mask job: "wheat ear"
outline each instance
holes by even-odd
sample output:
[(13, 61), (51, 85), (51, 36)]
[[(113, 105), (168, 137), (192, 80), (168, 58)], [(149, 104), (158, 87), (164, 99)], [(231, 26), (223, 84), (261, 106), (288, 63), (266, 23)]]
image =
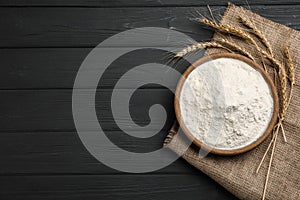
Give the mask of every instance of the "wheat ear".
[(231, 34), (244, 39), (250, 42), (256, 46), (257, 46), (257, 44), (251, 36), (247, 33), (246, 32), (235, 27), (230, 25), (222, 24), (211, 21), (205, 18), (204, 18), (199, 21), (202, 22), (202, 23), (212, 27), (220, 31), (221, 32)]
[(183, 49), (174, 56), (177, 57), (182, 57), (190, 53), (200, 49), (211, 48), (221, 48), (226, 50), (230, 52), (232, 52), (231, 50), (220, 44), (216, 42), (202, 42), (200, 43), (194, 44), (187, 47)]
[(286, 114), (286, 113), (288, 106), (287, 89), (287, 78), (285, 70), (283, 67), (281, 67), (278, 74), (279, 78), (280, 86), (282, 97), (282, 109), (280, 115), (280, 121), (283, 121)]
[(286, 47), (285, 46), (284, 51), (287, 61), (287, 66), (289, 74), (288, 79), (289, 77), (290, 85), (290, 92), (289, 96), (288, 105), (290, 104), (291, 99), (293, 91), (293, 90), (295, 83), (295, 69), (292, 61), (292, 57), (290, 53), (290, 51), (288, 47)]

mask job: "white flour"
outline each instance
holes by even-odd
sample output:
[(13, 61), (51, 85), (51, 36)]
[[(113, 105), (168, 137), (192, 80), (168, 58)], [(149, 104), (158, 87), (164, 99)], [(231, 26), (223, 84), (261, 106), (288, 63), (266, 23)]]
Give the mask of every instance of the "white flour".
[(219, 58), (207, 62), (201, 65), (191, 72), (183, 85), (180, 97), (180, 107), (182, 118), (186, 126), (193, 135), (196, 138), (212, 148), (223, 150), (232, 150), (244, 147), (257, 140), (266, 130), (273, 114), (273, 100), (271, 91), (262, 75), (257, 71), (246, 63), (233, 58)]

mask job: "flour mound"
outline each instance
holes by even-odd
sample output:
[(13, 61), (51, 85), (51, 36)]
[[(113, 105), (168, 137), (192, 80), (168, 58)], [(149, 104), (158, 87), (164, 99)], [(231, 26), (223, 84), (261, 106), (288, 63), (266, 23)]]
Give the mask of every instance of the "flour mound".
[(190, 73), (183, 85), (180, 96), (180, 109), (183, 121), (187, 128), (193, 135), (197, 139), (209, 146), (215, 149), (226, 150), (233, 150), (242, 148), (252, 143), (264, 134), (271, 120), (273, 113), (273, 106), (274, 104), (271, 90), (261, 73), (243, 61), (231, 58), (219, 58), (204, 63), (199, 66)]

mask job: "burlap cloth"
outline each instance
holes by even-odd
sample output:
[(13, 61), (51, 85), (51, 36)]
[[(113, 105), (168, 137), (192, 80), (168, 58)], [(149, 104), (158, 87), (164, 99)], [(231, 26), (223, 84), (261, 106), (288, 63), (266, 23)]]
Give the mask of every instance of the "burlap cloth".
[[(277, 145), (272, 165), (269, 183), (266, 198), (271, 200), (280, 199), (300, 199), (300, 104), (300, 81), (299, 73), (300, 49), (300, 33), (285, 26), (273, 22), (240, 7), (229, 5), (220, 23), (230, 24), (238, 27), (245, 28), (239, 22), (239, 16), (242, 15), (246, 18), (248, 18), (263, 32), (271, 44), (275, 54), (278, 58), (282, 58), (282, 46), (290, 42), (290, 50), (293, 57), (294, 66), (296, 67), (296, 83), (293, 96), (291, 102), (284, 124), (288, 142), (284, 142), (281, 133), (277, 141)], [(193, 145), (183, 154), (182, 158), (209, 176), (237, 197), (241, 199), (261, 199), (263, 191), (270, 156), (268, 156), (258, 174), (254, 173), (271, 139), (271, 134), (269, 138), (256, 148), (246, 153), (237, 156), (229, 157), (224, 157), (210, 154), (204, 158), (199, 158), (198, 153), (199, 149)], [(164, 145), (176, 153), (181, 153), (187, 146), (184, 140), (177, 135), (177, 127), (173, 126), (166, 140)], [(244, 47), (252, 53), (256, 55), (257, 62), (260, 63), (261, 57), (255, 54), (255, 50), (250, 48), (245, 41), (230, 37), (231, 40)], [(206, 54), (220, 52), (223, 50), (217, 49), (209, 49)], [(214, 38), (225, 37), (215, 33)]]

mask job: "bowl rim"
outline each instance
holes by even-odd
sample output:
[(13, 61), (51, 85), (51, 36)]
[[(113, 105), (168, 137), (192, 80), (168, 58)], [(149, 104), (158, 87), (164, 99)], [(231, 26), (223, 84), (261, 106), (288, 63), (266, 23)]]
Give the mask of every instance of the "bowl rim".
[[(278, 119), (279, 105), (279, 101), (276, 88), (274, 85), (272, 80), (269, 75), (265, 72), (261, 66), (248, 58), (244, 56), (238, 54), (232, 53), (216, 53), (207, 55), (199, 59), (189, 66), (186, 70), (182, 75), (177, 85), (174, 100), (175, 114), (180, 126), (187, 137), (197, 146), (202, 148), (211, 153), (221, 155), (235, 155), (247, 152), (258, 146), (260, 144), (268, 137), (275, 125)], [(180, 105), (180, 96), (182, 88), (186, 79), (192, 71), (198, 67), (198, 66), (203, 64), (209, 61), (215, 59), (219, 58), (230, 58), (239, 60), (245, 62), (256, 70), (262, 75), (270, 89), (273, 99), (273, 114), (268, 126), (265, 132), (255, 141), (242, 148), (230, 150), (216, 149), (209, 146), (205, 144), (193, 136), (193, 135), (185, 125), (183, 121), (181, 116)]]

